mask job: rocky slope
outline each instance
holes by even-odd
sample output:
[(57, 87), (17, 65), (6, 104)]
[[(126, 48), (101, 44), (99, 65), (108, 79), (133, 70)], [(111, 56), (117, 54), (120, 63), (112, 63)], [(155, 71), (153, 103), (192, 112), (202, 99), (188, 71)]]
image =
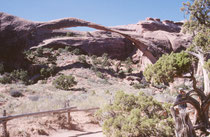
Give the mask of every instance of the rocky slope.
[[(85, 52), (90, 55), (101, 55), (104, 53), (108, 53), (110, 57), (114, 58), (123, 59), (127, 58), (129, 56), (133, 56), (137, 61), (144, 62), (148, 61), (154, 63), (162, 54), (167, 53), (174, 51), (179, 51), (187, 47), (188, 44), (191, 40), (191, 36), (181, 33), (181, 29), (182, 23), (165, 20), (167, 21), (162, 21), (158, 19), (148, 18), (144, 21), (141, 21), (136, 24), (132, 24), (112, 27), (106, 27), (90, 22), (74, 18), (67, 18), (55, 20), (47, 22), (34, 22), (23, 19), (6, 13), (0, 12), (0, 61), (5, 63), (8, 68), (15, 68), (22, 67), (26, 62), (23, 63), (24, 58), (21, 53), (25, 50), (33, 48), (42, 47), (50, 47), (57, 48), (67, 46), (76, 46)], [(64, 28), (76, 27), (79, 26), (84, 26), (96, 29), (100, 31), (86, 32), (72, 31)]]
[[(4, 13), (0, 13), (0, 66), (3, 62), (7, 70), (22, 67), (28, 67), (29, 76), (33, 83), (26, 85), (15, 79), (11, 79), (10, 84), (0, 84), (0, 115), (5, 109), (9, 115), (58, 109), (68, 106), (76, 106), (79, 108), (86, 108), (99, 107), (105, 104), (112, 102), (116, 91), (122, 90), (128, 93), (138, 94), (139, 91), (143, 91), (147, 95), (152, 96), (159, 101), (164, 102), (173, 102), (175, 97), (174, 92), (168, 93), (169, 89), (161, 85), (154, 87), (150, 87), (143, 78), (140, 67), (144, 68), (144, 64), (153, 63), (164, 53), (177, 52), (185, 48), (191, 40), (191, 36), (181, 33), (182, 22), (162, 21), (158, 19), (148, 18), (135, 24), (124, 25), (111, 27), (106, 27), (93, 23), (78, 19), (72, 18), (61, 19), (47, 22), (35, 22), (29, 21)], [(25, 119), (17, 121), (7, 126), (12, 136), (25, 136), (29, 135), (33, 136), (37, 136), (41, 134), (50, 135), (52, 130), (56, 131), (61, 128), (56, 117), (51, 118), (47, 117), (40, 121), (36, 119), (27, 120)], [(77, 83), (74, 87), (67, 91), (56, 88), (52, 83), (61, 75), (74, 76)], [(77, 26), (87, 26), (99, 30), (90, 32), (73, 31), (65, 28)], [(56, 71), (51, 75), (44, 75), (43, 70), (48, 70), (54, 67)], [(26, 56), (22, 54), (23, 50), (35, 50)], [(8, 72), (0, 74), (0, 78), (11, 76)], [(79, 48), (82, 54), (74, 54), (74, 48)], [(25, 60), (25, 56), (34, 61), (32, 65)], [(40, 55), (39, 47), (45, 47)], [(14, 93), (21, 93), (21, 96), (14, 96)], [(50, 50), (45, 48), (53, 48), (56, 50)], [(73, 48), (63, 48), (72, 46)], [(103, 54), (108, 53), (108, 57)], [(133, 57), (130, 61), (128, 57)], [(19, 128), (14, 128), (19, 124)], [(120, 62), (118, 59), (125, 60)], [(88, 128), (91, 128), (88, 122)], [(175, 90), (180, 84), (176, 87), (174, 86)], [(84, 126), (84, 122), (80, 125)], [(91, 56), (96, 55), (101, 57)]]

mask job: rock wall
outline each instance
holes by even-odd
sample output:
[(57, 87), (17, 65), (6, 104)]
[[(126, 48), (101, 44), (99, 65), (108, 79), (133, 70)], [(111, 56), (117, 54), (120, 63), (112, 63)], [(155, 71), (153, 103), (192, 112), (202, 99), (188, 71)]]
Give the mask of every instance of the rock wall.
[[(177, 52), (186, 48), (191, 40), (191, 36), (180, 32), (181, 30), (182, 22), (162, 21), (159, 19), (148, 18), (144, 21), (141, 21), (136, 24), (123, 25), (119, 26), (111, 27), (107, 27), (90, 22), (74, 18), (67, 18), (61, 19), (45, 22), (35, 22), (26, 20), (6, 13), (0, 12), (0, 62), (6, 62), (7, 66), (14, 68), (20, 67), (27, 63), (24, 62), (24, 58), (21, 53), (25, 50), (31, 49), (39, 47), (50, 47), (57, 48), (67, 46), (76, 46), (81, 49), (88, 54), (94, 54), (99, 56), (104, 53), (108, 53), (112, 58), (124, 59), (130, 56), (136, 57), (135, 59), (145, 63), (144, 60), (141, 60), (146, 58), (147, 62), (151, 63), (155, 63), (159, 57), (163, 54), (173, 52), (171, 51)], [(64, 28), (78, 27), (76, 26), (84, 26), (93, 28), (99, 31), (87, 32), (73, 31)]]

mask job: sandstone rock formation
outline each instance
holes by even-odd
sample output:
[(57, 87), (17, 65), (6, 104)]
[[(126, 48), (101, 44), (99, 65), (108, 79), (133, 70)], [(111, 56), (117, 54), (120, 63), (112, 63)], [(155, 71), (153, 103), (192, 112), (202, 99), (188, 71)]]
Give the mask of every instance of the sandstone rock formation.
[[(152, 63), (156, 62), (161, 55), (165, 53), (169, 53), (173, 51), (179, 51), (185, 48), (191, 40), (191, 36), (180, 33), (182, 22), (162, 21), (158, 19), (149, 18), (136, 24), (125, 25), (112, 27), (107, 27), (86, 21), (74, 18), (67, 18), (55, 20), (47, 22), (36, 22), (28, 21), (12, 15), (6, 13), (0, 12), (0, 61), (6, 62), (7, 66), (13, 67), (24, 66), (23, 57), (21, 53), (25, 50), (31, 49), (39, 47), (50, 47), (57, 48), (67, 46), (76, 46), (88, 54), (93, 54), (100, 55), (104, 53), (108, 53), (112, 58), (124, 59), (129, 56), (133, 55), (137, 59), (142, 58), (146, 58)], [(86, 32), (72, 31), (64, 28), (78, 27), (76, 26), (84, 26), (96, 29), (101, 31)]]

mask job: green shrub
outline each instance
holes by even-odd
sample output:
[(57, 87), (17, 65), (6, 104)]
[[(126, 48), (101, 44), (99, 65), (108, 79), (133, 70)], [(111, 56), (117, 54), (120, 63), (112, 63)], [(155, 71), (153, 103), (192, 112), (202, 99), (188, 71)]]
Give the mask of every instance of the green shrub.
[(40, 73), (43, 78), (46, 78), (52, 76), (56, 73), (56, 66), (54, 65), (50, 66), (52, 67), (42, 68), (40, 71)]
[(145, 88), (149, 85), (142, 83), (134, 83), (133, 86), (136, 90), (137, 89)]
[(96, 73), (98, 70), (99, 69), (95, 66), (91, 66), (91, 68), (90, 69)]
[(25, 84), (29, 84), (30, 82), (28, 74), (28, 72), (21, 69), (19, 70), (14, 70), (13, 72), (4, 74), (3, 77), (0, 78), (0, 83), (4, 84), (8, 84), (14, 82), (21, 81)]
[(93, 65), (96, 66), (102, 64), (102, 60), (95, 58), (97, 59), (92, 60)]
[(42, 47), (38, 47), (40, 48), (37, 48), (35, 52), (38, 57), (42, 57), (43, 55), (43, 51), (44, 51)]
[(108, 105), (96, 112), (96, 117), (103, 122), (103, 130), (104, 134), (108, 137), (147, 137), (151, 136), (164, 137), (173, 137), (175, 136), (173, 130), (173, 121), (171, 117), (172, 116), (169, 116), (170, 113), (168, 104), (159, 103), (151, 97), (149, 97), (141, 93), (138, 96), (126, 94), (121, 91), (116, 93), (115, 98), (113, 103)]
[(74, 55), (80, 55), (81, 53), (80, 49), (77, 48), (72, 51), (70, 52)]
[(103, 59), (101, 66), (102, 64), (102, 67), (110, 66), (111, 65), (109, 61), (108, 55), (109, 54), (105, 53), (102, 55), (102, 59)]
[(64, 75), (59, 76), (57, 79), (56, 78), (53, 82), (53, 84), (56, 88), (64, 90), (68, 90), (72, 87), (78, 83), (76, 82), (74, 77), (72, 75), (66, 76)]
[(20, 81), (24, 82), (24, 84), (28, 84), (29, 83), (29, 79), (28, 72), (24, 70), (20, 69), (21, 70), (14, 70), (14, 71), (10, 73), (10, 77), (15, 81), (21, 80)]
[(0, 77), (0, 83), (4, 84), (8, 84), (12, 83), (12, 77), (11, 79), (10, 75), (5, 75), (2, 77)]
[(156, 88), (159, 89), (166, 89), (168, 87), (166, 85), (162, 84), (158, 84), (152, 83), (151, 85)]
[(71, 32), (67, 32), (66, 35), (68, 37), (74, 37), (75, 35), (75, 33)]
[(86, 56), (84, 55), (82, 55), (78, 57), (79, 62), (86, 64), (88, 64), (87, 61)]
[(95, 73), (97, 77), (101, 78), (101, 79), (105, 78), (103, 74), (104, 73), (99, 72), (101, 71), (96, 71)]
[(35, 50), (27, 50), (22, 53), (25, 55), (25, 58), (33, 62), (36, 62), (37, 60), (36, 56), (37, 57), (45, 57), (43, 56), (47, 57), (46, 56), (49, 58), (47, 59), (52, 58), (53, 55), (52, 54), (53, 49), (51, 48), (44, 48), (40, 47)]
[(92, 64), (95, 66), (102, 64), (102, 60), (100, 60), (96, 55), (92, 55), (94, 56), (91, 56)]
[(128, 73), (132, 73), (133, 69), (132, 70), (132, 65), (133, 63), (131, 58), (129, 56), (125, 61), (125, 66), (127, 74)]
[(47, 58), (47, 63), (50, 64), (51, 64), (55, 65), (57, 60), (57, 57), (53, 55), (51, 55), (51, 56)]
[(91, 58), (93, 60), (97, 59), (97, 56), (96, 55), (92, 55)]
[(73, 49), (73, 47), (69, 46), (67, 46), (63, 49), (67, 52), (71, 52)]
[(65, 51), (64, 50), (63, 48), (59, 48), (57, 51), (59, 52), (57, 53), (61, 53)]
[(35, 51), (29, 50), (27, 50), (22, 53), (26, 56), (24, 57), (30, 61), (34, 62), (35, 60), (36, 55)]

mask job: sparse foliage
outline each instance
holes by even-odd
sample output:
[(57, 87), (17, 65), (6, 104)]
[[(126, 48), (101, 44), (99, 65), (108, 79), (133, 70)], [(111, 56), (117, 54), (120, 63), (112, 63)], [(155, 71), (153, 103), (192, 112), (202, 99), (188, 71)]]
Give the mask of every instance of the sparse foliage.
[(70, 90), (73, 86), (77, 84), (77, 82), (76, 82), (74, 77), (71, 75), (67, 76), (65, 75), (61, 75), (53, 81), (53, 84), (56, 88), (64, 90)]
[(81, 50), (78, 48), (77, 48), (72, 51), (70, 52), (74, 55), (80, 55), (81, 54)]
[(56, 66), (54, 65), (50, 66), (52, 67), (42, 68), (40, 71), (40, 73), (43, 78), (46, 78), (52, 76), (56, 73)]
[(103, 75), (104, 74), (99, 71), (96, 71), (95, 73), (97, 77), (101, 78), (102, 79), (106, 77)]
[(104, 68), (105, 67), (110, 66), (109, 58), (107, 53), (104, 53), (102, 56), (103, 61), (102, 62), (101, 66)]
[(4, 84), (8, 84), (12, 83), (12, 81), (11, 77), (7, 74), (6, 74), (2, 77), (0, 77), (0, 83)]
[(133, 86), (136, 90), (137, 89), (145, 88), (149, 85), (148, 84), (142, 83), (134, 83)]
[(10, 75), (11, 78), (15, 81), (16, 81), (20, 80), (26, 84), (30, 81), (29, 80), (28, 72), (24, 70), (20, 69), (21, 70), (14, 70)]
[(133, 63), (131, 58), (129, 56), (125, 61), (125, 66), (127, 74), (128, 73), (132, 73), (133, 69), (132, 70), (132, 65)]
[(88, 64), (87, 61), (87, 59), (85, 55), (80, 55), (82, 56), (78, 56), (79, 63), (80, 62), (84, 64)]
[(185, 6), (180, 9), (185, 12), (186, 15), (189, 15), (189, 19), (184, 25), (185, 30), (183, 31), (187, 31), (191, 32), (196, 33), (195, 31), (199, 31), (204, 28), (206, 27), (210, 27), (210, 18), (209, 14), (210, 10), (209, 9), (210, 1), (208, 0), (194, 0), (191, 2), (187, 2), (182, 4)]
[(68, 37), (74, 37), (75, 35), (75, 33), (71, 32), (67, 32), (66, 35)]
[(4, 74), (2, 78), (0, 78), (0, 83), (4, 84), (8, 84), (9, 83), (21, 81), (22, 82), (25, 84), (29, 84), (30, 82), (28, 74), (28, 72), (24, 70), (20, 69), (21, 70), (14, 70), (13, 72)]

